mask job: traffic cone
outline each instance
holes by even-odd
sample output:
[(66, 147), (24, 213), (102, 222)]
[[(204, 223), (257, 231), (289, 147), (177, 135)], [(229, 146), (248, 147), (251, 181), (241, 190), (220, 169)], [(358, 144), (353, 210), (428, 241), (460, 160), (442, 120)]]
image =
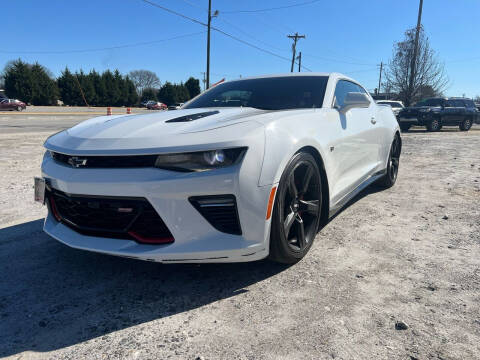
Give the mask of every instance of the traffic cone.
[(129, 107), (127, 107), (126, 112), (127, 114), (131, 114), (131, 108)]
[(107, 115), (112, 115), (112, 111), (111, 107), (107, 107)]

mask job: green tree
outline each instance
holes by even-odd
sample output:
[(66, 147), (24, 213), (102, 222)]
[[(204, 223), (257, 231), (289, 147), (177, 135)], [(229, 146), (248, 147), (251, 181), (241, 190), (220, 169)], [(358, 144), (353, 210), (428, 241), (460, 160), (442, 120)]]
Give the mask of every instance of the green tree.
[(176, 99), (176, 86), (169, 82), (166, 82), (160, 89), (157, 96), (159, 101), (160, 101), (166, 104), (166, 105), (170, 105), (174, 104), (177, 100)]
[(185, 87), (187, 88), (189, 95), (190, 98), (193, 98), (199, 94), (200, 94), (201, 90), (200, 85), (200, 81), (201, 80), (190, 77), (185, 83)]
[(190, 96), (188, 88), (182, 83), (175, 85), (175, 102), (178, 103), (183, 103), (189, 100), (190, 98)]
[(60, 98), (65, 105), (77, 105), (81, 96), (79, 89), (74, 76), (67, 67), (66, 67), (59, 78), (57, 80), (57, 85), (59, 89)]
[(4, 78), (6, 95), (11, 98), (17, 98), (27, 103), (35, 105), (55, 105), (58, 98), (58, 90), (49, 70), (37, 63), (32, 65), (24, 62), (20, 59), (8, 63), (5, 68), (3, 76)]
[(27, 103), (31, 103), (32, 93), (32, 75), (29, 64), (25, 63), (20, 59), (8, 63), (4, 70), (4, 83), (6, 95), (7, 97), (14, 98), (21, 100)]
[(35, 63), (30, 67), (32, 83), (31, 84), (31, 98), (30, 102), (34, 105), (55, 105), (58, 98), (58, 88), (56, 82), (51, 77), (48, 70), (39, 64)]
[(131, 79), (127, 76), (126, 76), (124, 81), (125, 97), (126, 101), (125, 105), (129, 106), (133, 106), (137, 103), (138, 99), (137, 91), (135, 85)]
[(102, 105), (108, 106), (112, 106), (117, 104), (119, 100), (120, 96), (120, 90), (114, 76), (110, 70), (106, 70), (102, 75), (102, 79), (105, 85), (105, 89), (104, 104)]
[(151, 100), (155, 101), (159, 100), (157, 98), (157, 92), (155, 89), (151, 88), (148, 88), (144, 89), (141, 96), (141, 100), (142, 102)]

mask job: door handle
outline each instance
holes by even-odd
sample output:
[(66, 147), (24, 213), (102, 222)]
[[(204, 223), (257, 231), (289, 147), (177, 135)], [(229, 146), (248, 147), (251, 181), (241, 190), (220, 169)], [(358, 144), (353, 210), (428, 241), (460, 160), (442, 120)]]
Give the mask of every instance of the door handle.
[(373, 124), (377, 124), (376, 123), (375, 117), (372, 117), (371, 119), (371, 123)]

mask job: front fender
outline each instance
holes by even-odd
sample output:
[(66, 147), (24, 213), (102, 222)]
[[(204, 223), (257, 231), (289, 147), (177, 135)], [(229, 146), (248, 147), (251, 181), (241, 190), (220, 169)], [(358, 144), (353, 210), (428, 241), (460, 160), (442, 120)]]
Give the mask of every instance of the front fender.
[(280, 180), (282, 174), (290, 159), (301, 149), (305, 147), (313, 147), (318, 151), (323, 161), (326, 169), (328, 161), (324, 155), (325, 150), (312, 135), (319, 129), (310, 129), (316, 124), (318, 127), (318, 120), (313, 122), (306, 119), (303, 123), (306, 125), (301, 128), (289, 119), (284, 119), (268, 124), (265, 129), (265, 145), (264, 160), (259, 182), (259, 186), (277, 184)]

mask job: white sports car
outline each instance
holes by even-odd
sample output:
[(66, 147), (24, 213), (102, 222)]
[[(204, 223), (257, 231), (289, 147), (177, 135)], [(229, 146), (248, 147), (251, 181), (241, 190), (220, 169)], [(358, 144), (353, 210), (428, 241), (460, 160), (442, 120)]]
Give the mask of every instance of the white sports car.
[(242, 262), (267, 258), (286, 263), (296, 262), (308, 252), (320, 227), (360, 191), (373, 182), (389, 188), (396, 180), (401, 149), (400, 131), (394, 115), (388, 107), (378, 106), (365, 89), (352, 79), (337, 73), (304, 73), (257, 77), (232, 81), (215, 86), (187, 103), (178, 111), (135, 115), (102, 116), (88, 120), (48, 138), (42, 166), (42, 177), (35, 180), (36, 200), (47, 203), (49, 211), (43, 228), (51, 236), (71, 247), (114, 255), (159, 262)]

